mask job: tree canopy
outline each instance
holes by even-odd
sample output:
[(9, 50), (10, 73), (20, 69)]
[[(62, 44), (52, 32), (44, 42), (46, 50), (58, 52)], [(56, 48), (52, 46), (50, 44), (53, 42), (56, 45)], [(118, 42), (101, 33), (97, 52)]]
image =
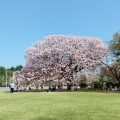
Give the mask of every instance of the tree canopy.
[(39, 41), (35, 43), (31, 47), (26, 50), (26, 54), (25, 56), (27, 60), (26, 65), (21, 71), (17, 72), (14, 73), (14, 80), (16, 80), (16, 78), (20, 78), (19, 80), (19, 84), (26, 84), (28, 85), (33, 83), (36, 84), (41, 84), (50, 81), (52, 81), (56, 83), (62, 83), (71, 84), (78, 83), (83, 77), (82, 76), (84, 75), (85, 71), (90, 71), (95, 69), (100, 66), (101, 66), (101, 60), (106, 56), (107, 52), (107, 47), (103, 44), (102, 43), (100, 39), (91, 37), (79, 37), (75, 36), (55, 35), (50, 35), (52, 36), (47, 36), (43, 41)]

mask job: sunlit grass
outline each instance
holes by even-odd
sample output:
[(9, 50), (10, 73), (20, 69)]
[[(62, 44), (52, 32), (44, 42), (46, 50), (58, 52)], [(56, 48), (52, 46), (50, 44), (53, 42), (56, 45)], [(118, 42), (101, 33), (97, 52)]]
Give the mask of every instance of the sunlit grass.
[(0, 91), (0, 120), (120, 120), (120, 113), (119, 115), (120, 109), (120, 94), (118, 93), (104, 93), (84, 92), (24, 92), (12, 93)]

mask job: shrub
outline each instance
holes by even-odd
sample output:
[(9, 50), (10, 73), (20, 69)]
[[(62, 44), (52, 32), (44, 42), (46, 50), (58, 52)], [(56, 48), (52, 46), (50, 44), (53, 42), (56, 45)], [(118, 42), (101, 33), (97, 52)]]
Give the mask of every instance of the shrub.
[(92, 89), (91, 85), (89, 85), (85, 88), (89, 89)]
[(94, 82), (94, 88), (101, 88), (102, 86), (102, 82), (98, 80), (97, 80), (95, 81)]
[(114, 88), (116, 86), (118, 89), (120, 86), (120, 84), (118, 83), (113, 83)]
[(117, 91), (120, 92), (120, 86)]
[(81, 83), (80, 86), (80, 88), (86, 88), (87, 87), (86, 83)]
[(107, 81), (106, 84), (107, 87), (110, 87), (110, 85), (114, 86), (112, 82)]
[(113, 88), (114, 87), (116, 86), (117, 88), (120, 87), (120, 84), (119, 83), (115, 83), (108, 81), (106, 83), (107, 88), (108, 86), (109, 88), (111, 84)]

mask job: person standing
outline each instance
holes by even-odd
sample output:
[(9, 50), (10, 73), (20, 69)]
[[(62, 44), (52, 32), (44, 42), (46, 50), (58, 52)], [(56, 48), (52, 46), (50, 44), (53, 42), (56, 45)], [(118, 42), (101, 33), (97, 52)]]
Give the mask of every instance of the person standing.
[(92, 89), (94, 89), (94, 80), (92, 83)]
[(14, 85), (13, 80), (10, 85), (10, 87), (11, 91), (9, 92), (13, 93), (14, 92), (15, 84)]
[(103, 87), (103, 91), (106, 91), (107, 85), (106, 87), (106, 82), (104, 80), (103, 84), (102, 89)]

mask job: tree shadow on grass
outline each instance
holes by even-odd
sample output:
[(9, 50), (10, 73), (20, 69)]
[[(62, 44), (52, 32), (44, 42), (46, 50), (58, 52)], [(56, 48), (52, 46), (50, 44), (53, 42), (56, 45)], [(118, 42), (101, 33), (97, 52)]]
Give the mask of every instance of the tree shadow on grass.
[(30, 120), (59, 120), (56, 118), (42, 117), (41, 115), (41, 117), (29, 119)]
[(10, 91), (1, 91), (4, 93), (10, 93)]

